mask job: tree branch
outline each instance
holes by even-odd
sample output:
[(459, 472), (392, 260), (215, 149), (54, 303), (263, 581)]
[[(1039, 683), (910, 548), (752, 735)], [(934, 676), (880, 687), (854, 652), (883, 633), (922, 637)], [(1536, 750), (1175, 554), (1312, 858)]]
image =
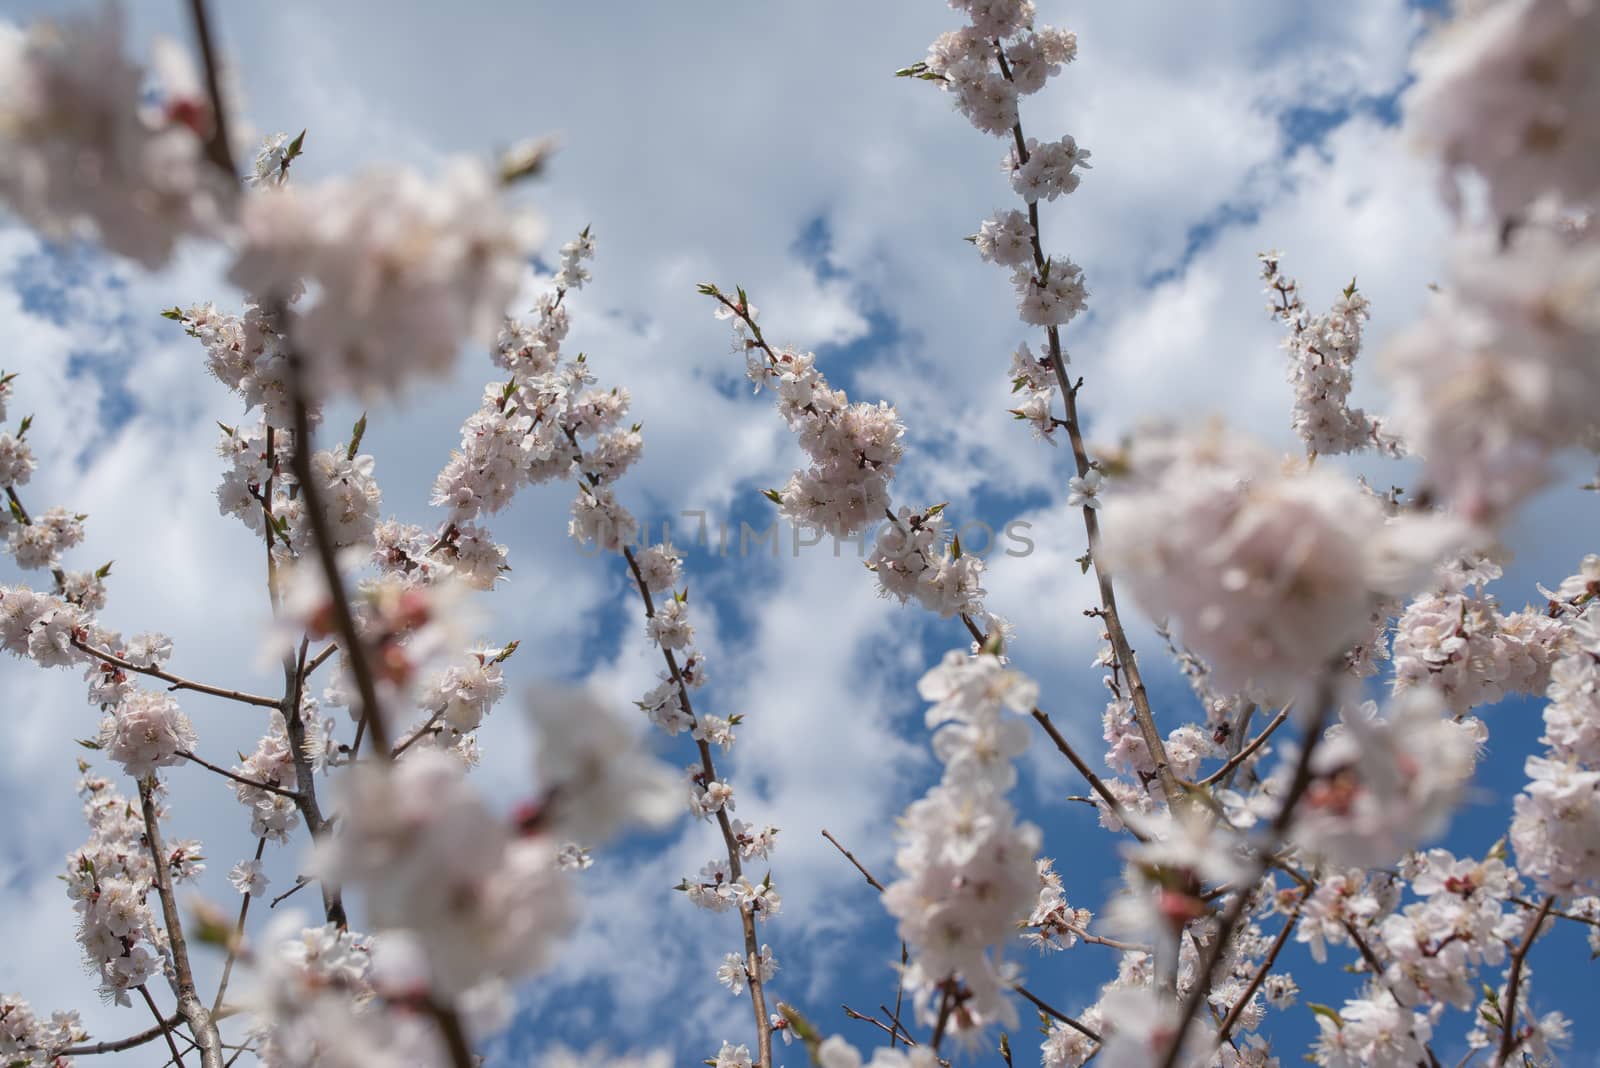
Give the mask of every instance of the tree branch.
[[(1156, 723), (1134, 653), (1121, 622), (1111, 577), (1103, 564), (1096, 509), (1084, 506), (1081, 511), (1101, 602), (1102, 617), (1118, 666), (1126, 679), (1135, 720), (1152, 759), (1169, 808), (1180, 806), (1186, 796), (1171, 769), (1164, 742)], [(1068, 380), (1058, 326), (1047, 327), (1047, 360), (1062, 394), (1065, 423), (1078, 477), (1086, 477), (1091, 467), (1081, 432), (1081, 423), (1076, 403), (1078, 388)], [(1037, 271), (1044, 272), (1048, 263), (1041, 244), (1038, 201), (1028, 204), (1032, 250)], [(1029, 158), (1020, 116), (1012, 129), (1018, 164), (1026, 164)], [(994, 42), (1001, 74), (1010, 82), (1013, 75), (999, 41)]]
[(209, 159), (234, 182), (238, 179), (237, 170), (232, 155), (227, 126), (226, 111), (221, 93), (219, 64), (209, 22), (205, 0), (191, 0), (191, 15), (204, 66), (206, 87), (212, 111), (212, 125), (206, 148)]
[(275, 699), (197, 682), (154, 667), (142, 667), (73, 637), (70, 643), (76, 648), (101, 661), (120, 669), (155, 678), (169, 683), (172, 690), (188, 690), (259, 707), (276, 708), (280, 702)]
[[(246, 892), (236, 921), (233, 938), (229, 945), (226, 959), (211, 1010), (214, 1019), (220, 1011), (242, 940), (246, 921), (253, 894)], [(258, 864), (264, 853), (266, 838), (262, 837), (258, 841), (254, 859)]]
[(210, 1013), (198, 998), (180, 915), (176, 903), (160, 830), (154, 796), (154, 775), (140, 780), (139, 789), (147, 840), (154, 862), (154, 880), (162, 908), (177, 986), (178, 1010), (188, 1024), (201, 1055), (203, 1068), (222, 1068), (220, 1034)]
[(304, 512), (310, 527), (330, 599), (340, 646), (345, 650), (347, 662), (354, 677), (361, 705), (359, 720), (367, 723), (382, 759), (388, 760), (390, 741), (378, 699), (373, 674), (359, 635), (338, 562), (337, 553), (311, 465), (312, 439), (305, 390), (303, 361), (298, 351), (290, 350), (287, 361), (290, 373), (295, 439), (290, 461), (304, 499)]
[(49, 1052), (49, 1060), (65, 1057), (88, 1056), (125, 1051), (151, 1042), (182, 1022), (184, 1017), (179, 1013), (174, 1013), (167, 1017), (160, 1019), (157, 1024), (143, 1031), (121, 1039), (67, 1047)]
[(1525, 960), (1545, 921), (1549, 916), (1556, 900), (1554, 894), (1545, 898), (1538, 911), (1530, 921), (1521, 941), (1512, 954), (1505, 1003), (1501, 1010), (1502, 1016), (1502, 1033), (1496, 1063), (1504, 1066), (1525, 1036), (1519, 1035), (1516, 1023), (1516, 1010)]
[(173, 1063), (179, 1068), (183, 1068), (183, 1062), (171, 1028), (168, 1024), (167, 1019), (161, 1013), (152, 996), (149, 992), (146, 984), (142, 983), (135, 987), (140, 993), (151, 1012), (158, 1021), (156, 1031), (164, 1037), (171, 1053)]
[(178, 755), (217, 774), (237, 783), (259, 789), (298, 801), (299, 796), (297, 792), (264, 782), (251, 779), (209, 762), (189, 751), (179, 750)]
[(1285, 706), (1274, 717), (1251, 741), (1217, 770), (1200, 781), (1197, 785), (1203, 787), (1209, 786), (1227, 777), (1265, 743), (1289, 716), (1292, 706)]

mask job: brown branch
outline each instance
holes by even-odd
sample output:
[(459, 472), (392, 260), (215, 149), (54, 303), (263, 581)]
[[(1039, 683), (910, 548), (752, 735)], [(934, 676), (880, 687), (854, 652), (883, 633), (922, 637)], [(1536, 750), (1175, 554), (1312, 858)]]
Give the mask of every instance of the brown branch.
[(73, 636), (70, 644), (95, 658), (120, 669), (155, 678), (169, 683), (172, 690), (188, 690), (259, 707), (276, 708), (280, 703), (276, 699), (197, 682), (154, 667), (143, 667), (103, 650), (98, 649)]
[(152, 996), (149, 992), (146, 984), (141, 983), (136, 988), (141, 994), (152, 1014), (158, 1022), (157, 1030), (165, 1039), (171, 1054), (173, 1063), (179, 1068), (183, 1068), (183, 1062), (171, 1028), (161, 1013)]
[(1045, 1014), (1069, 1026), (1097, 1043), (1103, 1043), (1101, 1034), (1081, 1022), (1055, 1009), (1021, 986), (1012, 988)]
[[(303, 637), (297, 654), (286, 654), (284, 659), (285, 693), (282, 706), (295, 774), (297, 791), (296, 805), (313, 839), (322, 837), (326, 832), (328, 825), (321, 812), (315, 788), (315, 776), (306, 747), (308, 733), (301, 707), (301, 701), (307, 669), (305, 658), (310, 643)], [(344, 930), (348, 923), (339, 888), (323, 879), (321, 886), (325, 917)], [(282, 900), (286, 893), (273, 900), (272, 907)]]
[(308, 885), (315, 880), (305, 876), (297, 876), (296, 882), (286, 891), (276, 896), (269, 901), (268, 907), (272, 908)]
[[(1042, 728), (1061, 754), (1067, 759), (1129, 832), (1139, 841), (1147, 841), (1146, 836), (1135, 826), (1122, 805), (1100, 777), (1065, 738), (1055, 726), (1048, 714), (1038, 707), (1031, 709), (1031, 716)], [(986, 643), (988, 636), (967, 613), (962, 613), (960, 618), (976, 643), (981, 647)]]
[[(1082, 507), (1082, 513), (1091, 561), (1100, 595), (1102, 616), (1117, 664), (1126, 679), (1134, 716), (1153, 762), (1169, 808), (1176, 808), (1186, 797), (1172, 771), (1163, 740), (1156, 723), (1134, 653), (1121, 622), (1110, 572), (1103, 566), (1097, 513), (1093, 507)], [(1047, 327), (1048, 350), (1047, 359), (1062, 394), (1066, 427), (1078, 477), (1087, 477), (1091, 466), (1081, 432), (1081, 423), (1076, 403), (1078, 389), (1067, 377), (1058, 326)], [(1045, 272), (1048, 262), (1041, 244), (1038, 201), (1028, 204), (1032, 250), (1037, 271)], [(1026, 164), (1029, 158), (1020, 117), (1012, 129), (1018, 164)], [(1010, 82), (1013, 76), (999, 41), (994, 42), (1001, 73)]]
[(885, 892), (885, 887), (858, 861), (856, 857), (837, 840), (825, 827), (821, 833), (862, 875), (870, 886), (880, 893)]
[[(745, 970), (756, 1027), (758, 1043), (757, 1068), (773, 1068), (771, 1049), (771, 1027), (766, 1008), (764, 984), (760, 974), (760, 953), (753, 912), (741, 904), (739, 909), (745, 949)], [(688, 717), (692, 729), (698, 725), (687, 686), (673, 651), (661, 645), (660, 649), (671, 679), (675, 685), (683, 712)], [(725, 808), (719, 808), (715, 815), (724, 842), (731, 875), (735, 882), (743, 877), (741, 853)], [(631, 546), (623, 545), (622, 554), (633, 577), (644, 606), (646, 618), (653, 619), (655, 615), (654, 601)], [(717, 778), (709, 742), (703, 739), (695, 739), (701, 767), (709, 782)], [(574, 430), (567, 426), (565, 433), (575, 452), (575, 462), (581, 466), (585, 455)]]
[(1291, 824), (1294, 810), (1312, 782), (1312, 758), (1319, 744), (1333, 699), (1333, 686), (1326, 677), (1320, 684), (1315, 716), (1308, 727), (1290, 783), (1264, 842), (1259, 847), (1260, 861), (1253, 879), (1242, 882), (1227, 910), (1220, 918), (1214, 940), (1204, 961), (1198, 966), (1196, 980), (1184, 1002), (1174, 1035), (1161, 1063), (1161, 1068), (1175, 1068), (1184, 1040), (1200, 1007), (1205, 1001), (1232, 934), (1248, 909), (1254, 885), (1272, 864), (1278, 843), (1282, 841)]
[(1553, 908), (1549, 901), (1542, 904), (1529, 901), (1523, 898), (1512, 896), (1509, 900), (1520, 907), (1536, 911), (1542, 909), (1547, 910), (1549, 915), (1559, 918), (1591, 926), (1600, 927), (1600, 919), (1587, 917)]
[(205, 0), (191, 0), (191, 15), (204, 66), (206, 87), (212, 113), (212, 125), (206, 146), (208, 158), (232, 180), (237, 181), (237, 171), (232, 155), (227, 126), (226, 112), (221, 92), (218, 57), (210, 28)]
[[(244, 895), (222, 973), (211, 1010), (214, 1018), (221, 1009), (224, 997), (243, 937), (246, 920), (253, 895), (247, 890)], [(258, 864), (264, 853), (266, 838), (262, 837), (258, 841), (254, 859)]]
[[(759, 1057), (756, 1068), (774, 1068), (771, 1053), (771, 1027), (766, 1010), (764, 985), (760, 975), (760, 954), (753, 913), (741, 905), (739, 909), (745, 946), (747, 982), (757, 1029)], [(725, 844), (732, 879), (736, 881), (742, 877), (742, 860), (738, 844), (725, 809), (719, 809), (715, 816)], [(683, 711), (692, 723), (697, 723), (687, 685), (673, 652), (662, 645), (661, 651), (671, 677), (676, 686)], [(623, 554), (644, 604), (647, 619), (655, 616), (653, 600), (632, 548), (624, 545)], [(709, 782), (717, 778), (709, 743), (703, 739), (696, 739), (702, 768)], [(577, 448), (576, 436), (569, 430), (567, 434)]]
[(1219, 1026), (1217, 1041), (1219, 1045), (1228, 1039), (1233, 1029), (1238, 1023), (1248, 1004), (1274, 966), (1281, 951), (1297, 923), (1301, 906), (1297, 904), (1277, 936), (1262, 963), (1239, 998), (1231, 1008)]
[(299, 794), (295, 791), (261, 781), (251, 779), (209, 762), (189, 751), (179, 750), (177, 754), (189, 761), (205, 768), (236, 783), (259, 789), (295, 800), (299, 799)]
[(1292, 706), (1285, 706), (1250, 742), (1213, 773), (1198, 782), (1197, 786), (1206, 787), (1224, 779), (1259, 749), (1289, 716)]
[(305, 676), (309, 677), (312, 673), (338, 651), (338, 643), (331, 643), (313, 657), (307, 664), (304, 671)]
[(1040, 725), (1057, 748), (1069, 761), (1127, 830), (1138, 840), (1145, 841), (1147, 836), (1134, 825), (1130, 816), (1108, 787), (1058, 731), (1046, 712), (1036, 707), (1031, 710), (1032, 718)]
[(143, 1031), (121, 1039), (66, 1047), (48, 1052), (48, 1060), (53, 1061), (62, 1057), (88, 1056), (125, 1051), (151, 1042), (182, 1022), (183, 1018), (179, 1012), (158, 1020), (157, 1024)]
[[(869, 1016), (856, 1011), (847, 1004), (840, 1005), (849, 1018), (872, 1024), (890, 1036), (893, 1044), (900, 1036), (897, 1030), (879, 1020), (874, 1016)], [(906, 1041), (911, 1045), (917, 1044), (907, 1036)]]
[(476, 1061), (458, 1015), (453, 1008), (430, 1000), (427, 1006), (428, 1012), (433, 1018), (439, 1029), (454, 1068), (475, 1068)]
[(1554, 906), (1555, 895), (1545, 897), (1538, 911), (1528, 924), (1520, 944), (1513, 951), (1504, 1006), (1501, 1010), (1502, 1018), (1502, 1032), (1496, 1064), (1505, 1065), (1516, 1048), (1524, 1039), (1517, 1034), (1516, 1019), (1516, 1009), (1525, 960), (1544, 923)]
[(292, 349), (288, 355), (295, 437), (290, 461), (303, 497), (305, 514), (310, 527), (331, 605), (340, 645), (345, 651), (347, 663), (354, 678), (361, 704), (359, 720), (367, 723), (383, 759), (387, 759), (391, 743), (378, 699), (374, 677), (361, 641), (338, 562), (337, 552), (311, 465), (312, 440), (305, 388), (302, 356)]
[[(896, 972), (896, 988), (895, 1005), (891, 1018), (892, 1023), (904, 1033), (905, 1029), (900, 1018), (903, 1004), (904, 976), (908, 963), (908, 947), (902, 939), (900, 949), (900, 965)], [(886, 1012), (888, 1007), (883, 1006)], [(894, 1046), (893, 1040), (890, 1047)]]
[(435, 711), (426, 722), (392, 751), (391, 758), (397, 758), (423, 737), (432, 733), (437, 733), (434, 729), (436, 725), (443, 717), (447, 710), (447, 705)]
[(154, 884), (161, 903), (177, 986), (178, 1008), (191, 1030), (195, 1044), (200, 1050), (203, 1068), (222, 1068), (221, 1041), (216, 1023), (198, 997), (181, 920), (176, 903), (160, 830), (154, 794), (154, 775), (140, 780), (139, 789), (147, 842), (154, 861)]

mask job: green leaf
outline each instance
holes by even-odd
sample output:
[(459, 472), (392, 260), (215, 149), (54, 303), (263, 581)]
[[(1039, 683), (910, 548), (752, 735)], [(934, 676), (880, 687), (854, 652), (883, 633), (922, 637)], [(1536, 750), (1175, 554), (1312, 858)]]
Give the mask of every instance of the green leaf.
[(960, 559), (962, 555), (962, 550), (958, 533), (952, 537), (952, 559)]
[(102, 749), (102, 745), (99, 741), (90, 739), (77, 739), (76, 742), (81, 747), (89, 750), (98, 751)]
[(163, 318), (174, 321), (183, 321), (185, 316), (181, 308), (174, 306), (159, 313)]
[(304, 128), (290, 143), (286, 148), (283, 162), (286, 164), (299, 157), (302, 153), (307, 132)]
[(1091, 566), (1092, 560), (1091, 554), (1087, 552), (1081, 556), (1074, 559), (1080, 565), (1081, 573), (1087, 574)]
[(103, 579), (110, 575), (114, 560), (108, 562), (94, 572), (94, 576), (98, 579)]
[(774, 503), (781, 505), (783, 501), (781, 494), (776, 490), (771, 488), (762, 491), (762, 495)]
[(31, 426), (34, 418), (32, 413), (22, 419), (17, 435), (18, 440), (23, 438)]
[(367, 415), (365, 411), (354, 425), (350, 441), (346, 451), (347, 460), (353, 460), (358, 453), (361, 442), (367, 428)]
[(1338, 1011), (1324, 1004), (1307, 1002), (1307, 1006), (1315, 1016), (1325, 1017), (1333, 1022), (1338, 1027), (1342, 1029), (1343, 1021)]
[(527, 178), (538, 176), (543, 172), (556, 149), (555, 140), (548, 138), (526, 141), (514, 146), (502, 155), (499, 164), (499, 177), (502, 185), (510, 185)]

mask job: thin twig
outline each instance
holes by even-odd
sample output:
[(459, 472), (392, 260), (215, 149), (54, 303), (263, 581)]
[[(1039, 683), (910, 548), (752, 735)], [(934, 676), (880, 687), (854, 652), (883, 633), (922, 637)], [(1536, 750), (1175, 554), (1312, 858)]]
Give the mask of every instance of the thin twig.
[(391, 757), (397, 758), (423, 737), (432, 733), (436, 733), (434, 729), (436, 725), (443, 717), (447, 710), (447, 705), (435, 711), (425, 723), (393, 750)]
[(896, 1030), (885, 1024), (874, 1016), (869, 1016), (856, 1011), (847, 1004), (842, 1004), (841, 1007), (849, 1018), (872, 1024), (890, 1036), (892, 1044), (899, 1036)]
[(1292, 705), (1285, 705), (1274, 717), (1251, 741), (1217, 770), (1200, 781), (1197, 785), (1203, 787), (1209, 786), (1225, 778), (1255, 753), (1290, 715)]
[(297, 877), (296, 882), (287, 890), (271, 899), (268, 908), (274, 908), (280, 903), (314, 881), (316, 881), (308, 877), (302, 875)]
[[(1044, 730), (1058, 750), (1073, 766), (1101, 799), (1126, 830), (1141, 842), (1147, 838), (1133, 823), (1123, 806), (1100, 777), (1057, 729), (1047, 713), (1037, 707), (1032, 707), (1031, 716)], [(988, 636), (967, 613), (962, 613), (961, 620), (980, 647), (986, 643)]]
[(158, 1022), (157, 1030), (166, 1040), (174, 1063), (179, 1068), (183, 1068), (183, 1062), (171, 1028), (161, 1013), (149, 991), (146, 984), (141, 983), (137, 987), (148, 1007)]
[(1277, 845), (1284, 837), (1292, 821), (1294, 810), (1312, 782), (1312, 758), (1318, 747), (1330, 710), (1333, 687), (1325, 678), (1319, 687), (1317, 706), (1313, 720), (1308, 726), (1290, 783), (1264, 842), (1258, 847), (1262, 858), (1253, 879), (1242, 882), (1227, 910), (1220, 919), (1209, 952), (1197, 969), (1196, 980), (1184, 1002), (1174, 1034), (1160, 1068), (1173, 1068), (1178, 1062), (1183, 1043), (1199, 1008), (1206, 1000), (1216, 972), (1234, 931), (1248, 909), (1254, 886), (1272, 863)]
[(1079, 1021), (1055, 1009), (1021, 986), (1014, 988), (1017, 992), (1042, 1012), (1074, 1029), (1097, 1043), (1103, 1042), (1101, 1034)]
[[(905, 1028), (900, 1019), (903, 1003), (904, 981), (905, 972), (908, 964), (908, 948), (903, 939), (900, 946), (900, 965), (896, 973), (896, 988), (895, 1005), (891, 1019), (894, 1026), (904, 1032)], [(892, 1040), (891, 1049), (895, 1045)]]
[(187, 760), (239, 784), (259, 789), (295, 800), (299, 799), (299, 794), (295, 791), (261, 781), (251, 779), (209, 762), (190, 751), (179, 750), (177, 754)]
[(183, 1021), (182, 1015), (175, 1012), (144, 1031), (119, 1039), (62, 1048), (48, 1052), (48, 1060), (53, 1061), (59, 1058), (79, 1056), (88, 1056), (125, 1051), (148, 1043), (160, 1037)]
[(825, 827), (821, 833), (863, 876), (870, 886), (880, 893), (885, 892), (885, 887), (858, 861), (856, 857), (835, 838)]
[[(211, 1010), (214, 1018), (221, 1009), (225, 993), (228, 986), (232, 970), (242, 943), (246, 920), (253, 895), (247, 891), (240, 908), (234, 931)], [(266, 837), (259, 838), (254, 858), (255, 862), (259, 864), (264, 853)]]
[(70, 643), (76, 648), (104, 662), (120, 669), (156, 678), (169, 683), (172, 690), (189, 690), (260, 707), (275, 708), (280, 704), (278, 700), (237, 690), (228, 689), (194, 681), (155, 667), (143, 667), (103, 650), (98, 649), (73, 636)]
[(1262, 963), (1219, 1026), (1217, 1042), (1227, 1041), (1233, 1029), (1238, 1023), (1247, 1006), (1275, 964), (1280, 952), (1297, 923), (1300, 915), (1300, 905), (1297, 903), (1292, 913), (1287, 918)]
[(906, 1030), (899, 1019), (899, 1009), (892, 1011), (885, 1005), (880, 1003), (880, 1008), (890, 1020), (895, 1033), (891, 1035), (891, 1049), (896, 1045), (896, 1036), (910, 1046), (918, 1045)]
[(1549, 915), (1563, 919), (1592, 926), (1600, 927), (1600, 919), (1588, 917), (1552, 908), (1549, 901), (1542, 904), (1529, 901), (1519, 897), (1512, 897), (1508, 899), (1513, 903), (1523, 908), (1536, 911), (1542, 909), (1547, 909)]

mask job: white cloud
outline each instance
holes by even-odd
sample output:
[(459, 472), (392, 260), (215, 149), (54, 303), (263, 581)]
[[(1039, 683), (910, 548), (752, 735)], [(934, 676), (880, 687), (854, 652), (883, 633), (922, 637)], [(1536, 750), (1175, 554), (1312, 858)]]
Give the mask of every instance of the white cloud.
[[(1028, 558), (991, 557), (990, 605), (1019, 622), (1018, 663), (1045, 682), (1046, 705), (1092, 753), (1102, 697), (1093, 658), (1092, 584), (1078, 573), (1082, 528), (1059, 502), (1070, 454), (1036, 443), (1007, 413), (1005, 367), (1022, 334), (1006, 280), (959, 240), (1011, 196), (997, 166), (1004, 144), (969, 131), (935, 88), (889, 77), (955, 19), (942, 5), (827, 2), (778, 6), (310, 4), (215, 7), (261, 129), (310, 130), (297, 181), (399, 158), (427, 168), (454, 152), (484, 153), (527, 135), (559, 131), (565, 147), (526, 196), (546, 214), (554, 242), (590, 223), (600, 238), (593, 285), (575, 296), (571, 351), (586, 351), (602, 381), (629, 387), (648, 447), (622, 496), (657, 523), (689, 508), (727, 514), (738, 492), (781, 483), (800, 453), (763, 396), (752, 399), (727, 335), (694, 284), (745, 285), (774, 340), (821, 348), (830, 378), (899, 405), (915, 448), (902, 466), (901, 498), (973, 515), (980, 491), (1023, 502), (1040, 543)], [(1253, 254), (1276, 245), (1315, 307), (1355, 274), (1374, 301), (1373, 344), (1419, 306), (1444, 226), (1427, 175), (1392, 130), (1365, 116), (1349, 120), (1317, 147), (1294, 148), (1281, 120), (1289, 109), (1340, 109), (1399, 87), (1417, 16), (1399, 0), (1304, 6), (1258, 0), (1222, 6), (1140, 2), (1072, 9), (1083, 58), (1023, 111), (1034, 136), (1073, 134), (1095, 154), (1079, 193), (1044, 208), (1046, 245), (1085, 265), (1093, 312), (1067, 332), (1092, 439), (1109, 440), (1143, 418), (1219, 412), (1286, 444), (1288, 393)], [(74, 560), (116, 559), (109, 621), (128, 630), (164, 629), (177, 639), (176, 668), (237, 685), (273, 686), (253, 665), (265, 607), (259, 543), (215, 512), (212, 421), (240, 415), (220, 387), (202, 381), (197, 347), (154, 313), (174, 303), (230, 298), (214, 259), (194, 254), (153, 280), (88, 261), (63, 324), (25, 309), (14, 290), (37, 280), (13, 276), (0, 301), (20, 411), (36, 410), (41, 470), (27, 498), (88, 510), (90, 542)], [(887, 878), (892, 814), (931, 777), (913, 680), (926, 647), (964, 644), (960, 629), (878, 601), (857, 560), (821, 547), (765, 567), (747, 559), (690, 560), (713, 670), (708, 707), (749, 716), (732, 766), (743, 817), (784, 826), (774, 866), (791, 913), (772, 929), (776, 948), (813, 961), (808, 993), (819, 994), (829, 957), (790, 947), (857, 922), (859, 878), (817, 833), (824, 825)], [(715, 959), (737, 939), (734, 920), (656, 904), (665, 889), (716, 851), (710, 828), (687, 826), (647, 858), (630, 851), (585, 875), (590, 916), (556, 975), (563, 983), (604, 982), (624, 1045), (653, 1038), (664, 991), (696, 991), (672, 1036), (700, 1054), (722, 1027), (742, 1027), (748, 1007), (710, 986)], [(17, 939), (0, 988), (24, 990), (40, 1006), (86, 1002), (54, 869), (80, 833), (65, 777), (93, 718), (76, 677), (3, 661), (0, 684), (24, 728), (3, 755), (0, 796), (39, 812), (26, 834), (8, 845), (2, 933)], [(509, 672), (519, 682), (567, 674), (581, 658), (620, 702), (633, 700), (658, 670), (614, 560), (583, 560), (565, 539), (567, 488), (535, 489), (489, 525), (512, 548), (512, 583), (488, 600), (493, 640), (523, 639)], [(450, 379), (373, 413), (366, 448), (377, 455), (387, 511), (428, 523), (427, 491), (492, 368), (475, 354)], [(225, 872), (242, 840), (242, 816), (218, 783), (182, 776), (174, 799), (212, 848), (213, 876)], [(484, 782), (505, 799), (526, 788), (527, 733), (510, 701), (486, 730)], [(195, 703), (203, 748), (224, 758), (260, 730), (247, 712)], [(820, 279), (793, 245), (819, 218), (827, 221), (829, 274)], [(134, 402), (132, 418), (108, 432), (96, 418), (115, 387)], [(33, 241), (0, 229), (0, 263), (26, 263)], [(140, 6), (141, 28), (187, 34), (172, 14)], [(893, 325), (892, 341), (865, 345), (874, 312)], [(1034, 777), (1057, 796), (1061, 781), (1047, 752)], [(137, 1029), (96, 1011), (97, 1035)], [(340, 435), (358, 413), (336, 410), (325, 433)], [(274, 876), (286, 889), (295, 858), (282, 850)], [(1357, 399), (1376, 394), (1364, 364)]]

